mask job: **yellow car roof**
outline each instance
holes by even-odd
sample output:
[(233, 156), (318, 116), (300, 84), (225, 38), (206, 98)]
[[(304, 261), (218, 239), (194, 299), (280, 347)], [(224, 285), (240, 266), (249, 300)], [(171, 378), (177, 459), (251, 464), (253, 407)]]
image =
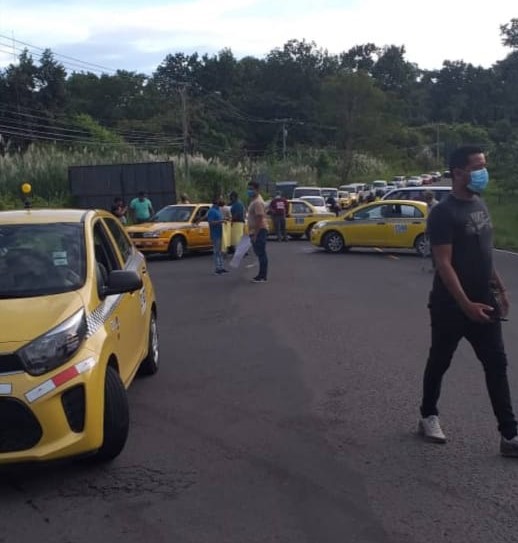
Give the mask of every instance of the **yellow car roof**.
[(29, 223), (38, 224), (48, 224), (60, 222), (73, 223), (79, 223), (83, 221), (88, 211), (80, 209), (26, 209), (20, 210), (4, 211), (0, 212), (0, 224), (25, 224)]

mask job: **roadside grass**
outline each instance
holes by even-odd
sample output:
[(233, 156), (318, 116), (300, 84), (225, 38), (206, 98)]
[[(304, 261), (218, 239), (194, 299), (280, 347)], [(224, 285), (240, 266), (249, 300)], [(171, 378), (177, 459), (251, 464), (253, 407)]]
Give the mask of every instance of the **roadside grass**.
[(502, 249), (506, 249), (518, 251), (518, 193), (507, 194), (504, 196), (492, 193), (488, 193), (485, 199), (490, 211), (493, 223), (495, 236), (495, 246)]

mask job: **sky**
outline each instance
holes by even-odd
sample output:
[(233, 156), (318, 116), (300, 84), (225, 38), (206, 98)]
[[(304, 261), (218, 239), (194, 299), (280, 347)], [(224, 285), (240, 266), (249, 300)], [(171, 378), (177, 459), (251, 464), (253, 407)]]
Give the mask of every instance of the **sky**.
[(510, 51), (502, 46), (499, 27), (518, 15), (518, 0), (492, 0), (485, 4), (469, 0), (170, 0), (23, 0), (0, 0), (0, 69), (15, 61), (25, 43), (36, 60), (42, 49), (50, 48), (69, 71), (105, 71), (121, 69), (151, 74), (167, 55), (178, 52), (215, 54), (224, 48), (230, 48), (237, 58), (249, 55), (263, 59), (273, 48), (280, 48), (290, 39), (313, 41), (320, 47), (335, 55), (355, 45), (372, 42), (379, 46), (390, 45), (405, 45), (407, 59), (425, 69), (440, 68), (444, 60), (461, 60), (488, 67), (505, 57)]

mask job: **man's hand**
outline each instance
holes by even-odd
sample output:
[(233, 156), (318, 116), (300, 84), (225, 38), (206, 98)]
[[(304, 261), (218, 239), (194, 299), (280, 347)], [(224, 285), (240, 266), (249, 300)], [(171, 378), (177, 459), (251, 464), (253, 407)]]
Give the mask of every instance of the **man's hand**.
[(487, 323), (491, 321), (494, 308), (488, 305), (480, 303), (473, 302), (469, 302), (462, 308), (463, 311), (469, 319), (475, 322), (483, 323)]
[(501, 307), (500, 309), (502, 318), (506, 318), (508, 316), (510, 307), (510, 303), (508, 298), (507, 293), (504, 289), (500, 293)]

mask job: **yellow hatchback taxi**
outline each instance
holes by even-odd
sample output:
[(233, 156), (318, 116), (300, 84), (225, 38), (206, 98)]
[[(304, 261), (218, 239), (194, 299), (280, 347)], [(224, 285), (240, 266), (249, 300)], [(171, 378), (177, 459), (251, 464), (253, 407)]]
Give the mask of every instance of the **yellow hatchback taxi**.
[(160, 365), (155, 295), (143, 255), (137, 251), (117, 219), (107, 212), (78, 210), (34, 210), (0, 212), (0, 463), (52, 460), (70, 456), (93, 454), (100, 460), (110, 460), (122, 452), (129, 431), (129, 411), (126, 391), (139, 369), (145, 374), (154, 374)]
[[(310, 239), (310, 234), (313, 226), (321, 220), (329, 218), (336, 217), (335, 213), (325, 213), (319, 212), (308, 202), (298, 199), (288, 200), (288, 213), (286, 219), (286, 232), (291, 238), (298, 239), (305, 235), (307, 239)], [(275, 230), (271, 216), (268, 213), (268, 227), (270, 234), (274, 234)], [(269, 201), (267, 204), (267, 214), (268, 212)]]
[(353, 247), (374, 247), (415, 249), (420, 256), (427, 252), (427, 241), (425, 235), (427, 211), (427, 206), (424, 202), (395, 200), (385, 200), (367, 204), (350, 211), (340, 219), (318, 222), (311, 231), (311, 243), (332, 253), (338, 253), (346, 251)]
[(181, 205), (170, 205), (163, 208), (151, 218), (150, 222), (127, 227), (127, 231), (137, 248), (144, 254), (157, 253), (167, 254), (173, 259), (180, 259), (189, 251), (206, 251), (212, 249), (208, 222), (205, 219), (211, 204), (183, 204)]

